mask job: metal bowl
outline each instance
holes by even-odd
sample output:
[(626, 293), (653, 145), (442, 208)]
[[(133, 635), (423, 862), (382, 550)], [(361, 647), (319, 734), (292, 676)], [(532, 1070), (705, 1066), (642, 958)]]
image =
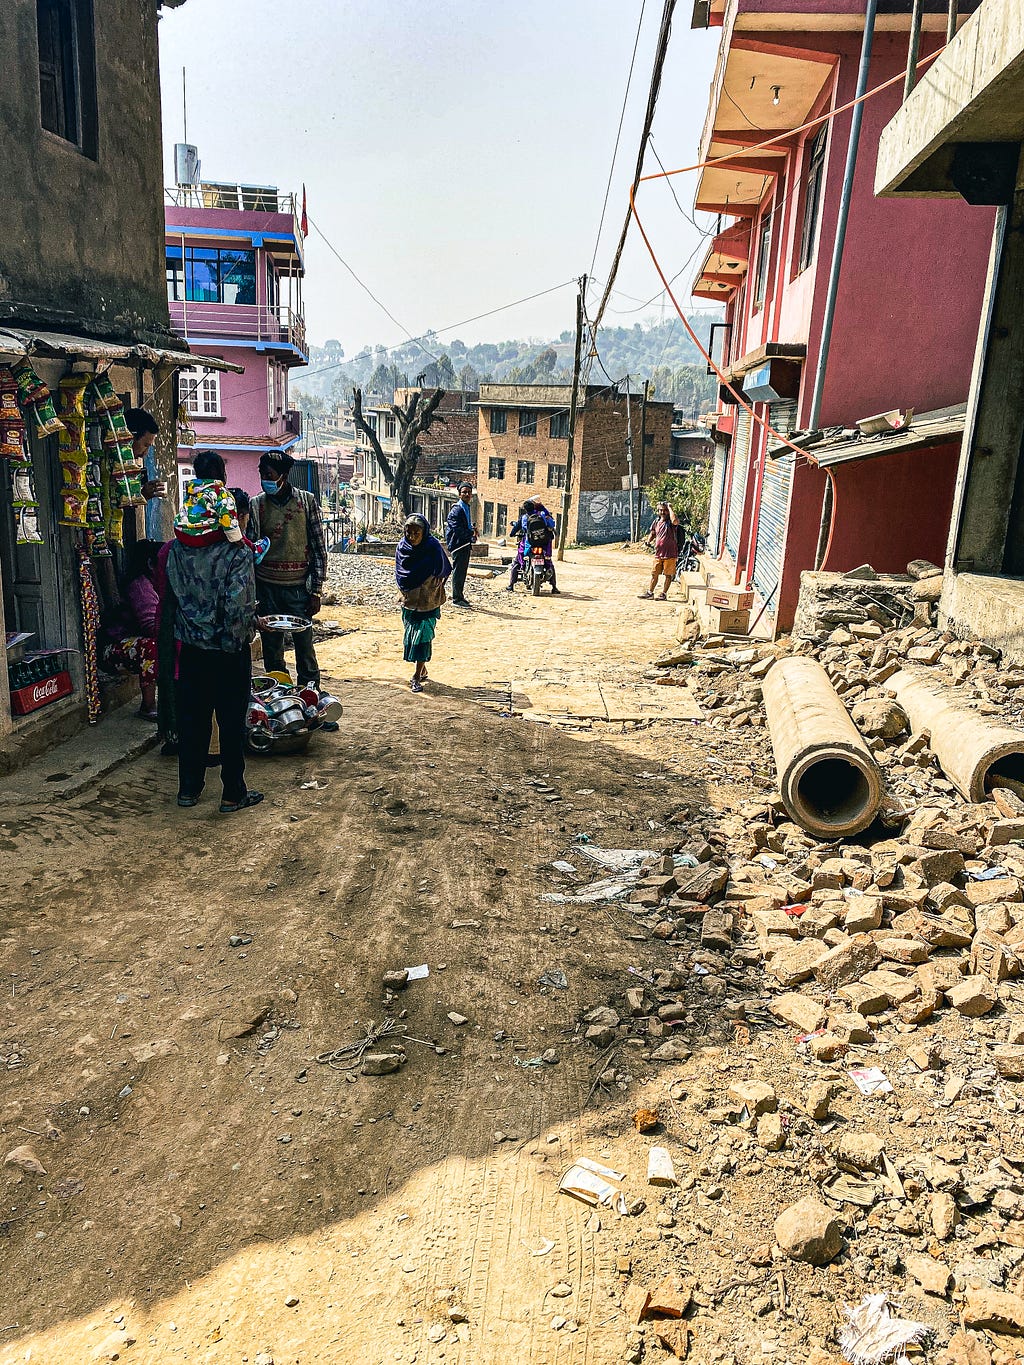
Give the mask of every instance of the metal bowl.
[(312, 628), (312, 620), (293, 615), (276, 613), (257, 617), (257, 627), (263, 631), (297, 634)]

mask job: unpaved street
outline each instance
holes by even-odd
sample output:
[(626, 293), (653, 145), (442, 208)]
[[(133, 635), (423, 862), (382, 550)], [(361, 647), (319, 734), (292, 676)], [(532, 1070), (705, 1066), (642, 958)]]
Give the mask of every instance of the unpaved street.
[[(673, 811), (708, 801), (700, 730), (684, 722), (562, 730), (509, 716), (504, 697), (516, 680), (634, 677), (671, 642), (672, 605), (636, 601), (647, 562), (592, 550), (564, 567), (562, 598), (534, 600), (470, 581), (477, 612), (445, 610), (425, 695), (409, 694), (397, 613), (347, 605), (324, 610), (344, 630), (320, 654), (347, 707), (340, 736), (318, 736), (306, 757), (257, 762), (249, 775), (268, 801), (237, 819), (218, 817), (212, 797), (190, 812), (175, 808), (173, 764), (150, 753), (67, 803), (1, 808), (0, 874), (4, 883), (1, 1130), (5, 1150), (28, 1144), (46, 1173), (4, 1170), (0, 1361), (216, 1361), (337, 1362), (414, 1360), (592, 1362), (620, 1359), (625, 1335), (615, 1220), (556, 1193), (557, 1177), (577, 1154), (621, 1163), (641, 1189), (645, 1153), (601, 1094), (583, 1108), (601, 1062), (577, 1027), (581, 1012), (618, 992), (630, 966), (646, 972), (670, 960), (665, 945), (637, 933), (624, 910), (543, 902), (577, 832), (608, 848), (646, 847)], [(397, 997), (392, 1013), (408, 1026), (407, 1061), (399, 1075), (358, 1078), (314, 1060), (382, 1021), (382, 972), (426, 962), (431, 973)], [(568, 989), (537, 985), (547, 968), (564, 971)], [(522, 1066), (551, 1048), (556, 1064)]]

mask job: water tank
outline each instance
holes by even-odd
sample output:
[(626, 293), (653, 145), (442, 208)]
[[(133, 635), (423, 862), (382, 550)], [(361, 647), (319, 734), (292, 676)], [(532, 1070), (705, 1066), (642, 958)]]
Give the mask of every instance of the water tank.
[(176, 182), (178, 186), (192, 186), (199, 184), (200, 164), (197, 146), (185, 143), (177, 143), (174, 148), (174, 162)]

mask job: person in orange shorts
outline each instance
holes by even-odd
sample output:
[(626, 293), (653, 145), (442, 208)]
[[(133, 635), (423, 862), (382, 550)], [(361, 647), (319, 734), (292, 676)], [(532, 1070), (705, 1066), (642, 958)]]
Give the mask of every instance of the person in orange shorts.
[(657, 505), (655, 519), (646, 538), (646, 543), (654, 546), (655, 558), (650, 588), (639, 597), (649, 599), (655, 597), (659, 577), (664, 576), (664, 588), (657, 596), (659, 600), (664, 600), (676, 573), (678, 553), (678, 519), (675, 512), (666, 501)]

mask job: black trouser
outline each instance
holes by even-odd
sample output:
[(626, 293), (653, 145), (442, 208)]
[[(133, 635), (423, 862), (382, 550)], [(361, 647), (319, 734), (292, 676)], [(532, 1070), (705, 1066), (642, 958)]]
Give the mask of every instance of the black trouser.
[(244, 752), (245, 722), (250, 700), (251, 676), (251, 653), (248, 645), (236, 653), (201, 649), (182, 643), (179, 660), (177, 688), (177, 710), (179, 749), (179, 795), (196, 797), (203, 789), (212, 729), (212, 716), (216, 713), (220, 736), (221, 776), (225, 801), (237, 802), (246, 794)]
[[(304, 585), (271, 584), (257, 579), (257, 602), (260, 615), (283, 614), (310, 618), (310, 595)], [(296, 672), (299, 685), (310, 684), (319, 688), (320, 672), (313, 642), (313, 632), (311, 628), (292, 635), (295, 650)], [(266, 672), (287, 672), (285, 657), (286, 634), (281, 631), (261, 632), (264, 668)]]
[(450, 556), (453, 566), (453, 571), (451, 579), (453, 603), (465, 600), (465, 586), (471, 555), (471, 544), (465, 546), (451, 552)]

